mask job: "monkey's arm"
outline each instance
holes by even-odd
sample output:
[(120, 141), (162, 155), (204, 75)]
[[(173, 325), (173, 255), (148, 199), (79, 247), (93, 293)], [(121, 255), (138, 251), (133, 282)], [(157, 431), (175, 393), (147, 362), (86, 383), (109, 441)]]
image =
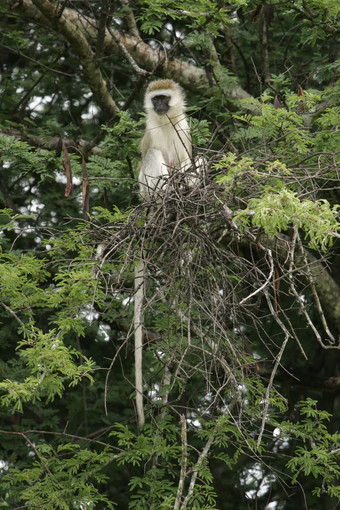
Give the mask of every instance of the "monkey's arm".
[(149, 132), (147, 131), (146, 131), (142, 139), (141, 144), (141, 149), (142, 159), (144, 159), (148, 151), (152, 144), (152, 138)]

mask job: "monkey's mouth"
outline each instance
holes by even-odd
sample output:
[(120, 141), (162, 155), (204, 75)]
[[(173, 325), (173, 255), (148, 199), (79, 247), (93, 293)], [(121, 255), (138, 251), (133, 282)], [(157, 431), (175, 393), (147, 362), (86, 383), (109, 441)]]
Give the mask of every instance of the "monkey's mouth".
[(168, 106), (164, 105), (158, 105), (160, 106), (155, 107), (157, 106), (154, 107), (155, 111), (158, 115), (164, 115), (168, 112), (169, 108)]

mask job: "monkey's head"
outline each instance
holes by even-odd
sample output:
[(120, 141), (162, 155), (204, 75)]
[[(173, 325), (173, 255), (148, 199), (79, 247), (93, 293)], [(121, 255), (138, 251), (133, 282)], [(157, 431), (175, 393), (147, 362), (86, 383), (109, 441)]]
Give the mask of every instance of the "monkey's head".
[(170, 97), (169, 95), (162, 94), (158, 94), (152, 97), (151, 98), (151, 99), (155, 112), (160, 115), (165, 114), (167, 113), (169, 109), (169, 105)]
[(170, 117), (177, 115), (183, 111), (184, 103), (184, 99), (182, 90), (178, 84), (172, 80), (158, 80), (150, 83), (146, 91), (144, 105), (147, 113), (153, 112), (160, 116), (167, 115)]

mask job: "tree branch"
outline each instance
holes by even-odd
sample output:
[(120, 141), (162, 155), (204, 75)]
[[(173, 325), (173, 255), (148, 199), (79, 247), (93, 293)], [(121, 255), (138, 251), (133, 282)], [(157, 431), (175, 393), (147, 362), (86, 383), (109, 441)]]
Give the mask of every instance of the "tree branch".
[[(79, 22), (81, 17), (75, 11), (65, 8), (60, 14), (54, 5), (47, 0), (33, 0), (33, 3), (45, 20), (48, 21), (49, 26), (64, 36), (68, 41), (79, 58), (87, 82), (96, 99), (97, 104), (101, 109), (106, 119), (111, 119), (117, 117), (118, 108), (112, 98), (106, 83), (96, 62), (95, 55), (92, 50), (83, 28)], [(25, 12), (32, 18), (32, 14), (34, 13), (33, 20), (37, 20), (36, 15), (29, 4), (29, 2), (24, 2), (23, 7), (29, 6)], [(76, 16), (77, 22), (75, 23), (74, 16)], [(93, 21), (94, 27), (97, 23)], [(42, 21), (40, 17), (38, 21)]]
[[(295, 269), (299, 267), (299, 272), (308, 282), (312, 281), (323, 308), (335, 327), (340, 331), (340, 288), (320, 260), (315, 257), (310, 252), (304, 251), (304, 253), (296, 251), (294, 255), (295, 261)], [(285, 261), (289, 252), (289, 247), (290, 241), (281, 234), (279, 239), (262, 238), (262, 243), (266, 246), (276, 250), (281, 260)], [(308, 266), (308, 272), (306, 269), (306, 262)]]
[(126, 17), (126, 19), (130, 34), (137, 38), (140, 38), (139, 33), (137, 25), (131, 8), (128, 0), (120, 0), (120, 2), (123, 8), (123, 12), (125, 13)]
[[(80, 13), (73, 9), (65, 8), (59, 21), (56, 17), (57, 13), (54, 7), (46, 0), (24, 0), (15, 7), (15, 11), (27, 19), (47, 26), (63, 34), (67, 39), (85, 67), (84, 73), (99, 106), (105, 107), (105, 98), (108, 102), (107, 88), (95, 64), (91, 48), (96, 46), (98, 32), (96, 20)], [(116, 41), (119, 40), (121, 44), (129, 53), (139, 67), (151, 72), (158, 68), (161, 76), (174, 79), (180, 83), (189, 90), (196, 91), (199, 87), (201, 92), (212, 93), (204, 70), (188, 62), (175, 58), (169, 59), (163, 50), (155, 49), (144, 42), (138, 37), (112, 29), (115, 37), (114, 38), (106, 28), (103, 50), (104, 53), (112, 57), (117, 56), (126, 58)], [(226, 92), (232, 100), (237, 100), (252, 97), (231, 79), (229, 88)], [(0, 5), (10, 10), (14, 0), (0, 0)], [(112, 117), (117, 110), (111, 98), (112, 103), (107, 105), (108, 109), (112, 109)]]
[[(58, 151), (60, 144), (60, 137), (52, 137), (47, 141), (43, 138), (39, 136), (32, 136), (25, 133), (18, 129), (14, 129), (0, 128), (0, 137), (5, 136), (14, 137), (25, 142), (33, 147), (42, 148), (53, 151)], [(69, 153), (81, 153), (85, 157), (90, 154), (100, 154), (104, 148), (95, 145), (90, 141), (82, 139), (63, 138), (63, 141)]]
[(211, 447), (214, 441), (214, 436), (211, 436), (207, 441), (202, 451), (201, 452), (195, 465), (193, 468), (193, 472), (191, 478), (188, 491), (186, 496), (180, 509), (186, 509), (190, 499), (192, 497), (194, 490), (198, 473), (203, 461), (205, 460), (209, 453)]

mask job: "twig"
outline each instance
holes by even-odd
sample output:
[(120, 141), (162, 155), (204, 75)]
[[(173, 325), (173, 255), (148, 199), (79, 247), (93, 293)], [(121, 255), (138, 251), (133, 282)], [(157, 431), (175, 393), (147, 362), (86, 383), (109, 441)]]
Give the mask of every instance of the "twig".
[[(259, 434), (258, 436), (257, 445), (260, 446), (262, 438), (264, 431), (266, 421), (270, 402), (270, 394), (273, 384), (276, 373), (279, 366), (285, 349), (289, 339), (291, 338), (291, 334), (286, 329), (281, 320), (277, 317), (275, 318), (285, 332), (285, 339), (283, 342), (275, 361), (274, 367), (271, 373), (267, 388), (264, 402), (263, 415)], [(272, 310), (273, 316), (275, 316), (275, 312), (272, 307), (270, 296), (266, 293), (267, 302)]]
[(272, 255), (272, 251), (268, 248), (266, 252), (269, 257), (270, 263), (270, 273), (266, 281), (257, 289), (246, 297), (241, 300), (239, 304), (241, 305), (243, 304), (252, 297), (265, 289), (270, 282), (271, 282), (274, 271), (274, 265)]
[(111, 36), (115, 42), (129, 62), (137, 74), (146, 76), (150, 74), (149, 72), (139, 67), (138, 65), (122, 42), (120, 37), (117, 34), (114, 29), (110, 28), (108, 28), (108, 30)]
[(184, 500), (182, 504), (181, 509), (182, 510), (186, 509), (190, 499), (192, 497), (198, 474), (201, 465), (207, 456), (212, 445), (214, 440), (213, 436), (208, 439), (208, 440), (202, 451), (199, 456), (197, 461), (193, 469), (193, 470), (187, 495)]

